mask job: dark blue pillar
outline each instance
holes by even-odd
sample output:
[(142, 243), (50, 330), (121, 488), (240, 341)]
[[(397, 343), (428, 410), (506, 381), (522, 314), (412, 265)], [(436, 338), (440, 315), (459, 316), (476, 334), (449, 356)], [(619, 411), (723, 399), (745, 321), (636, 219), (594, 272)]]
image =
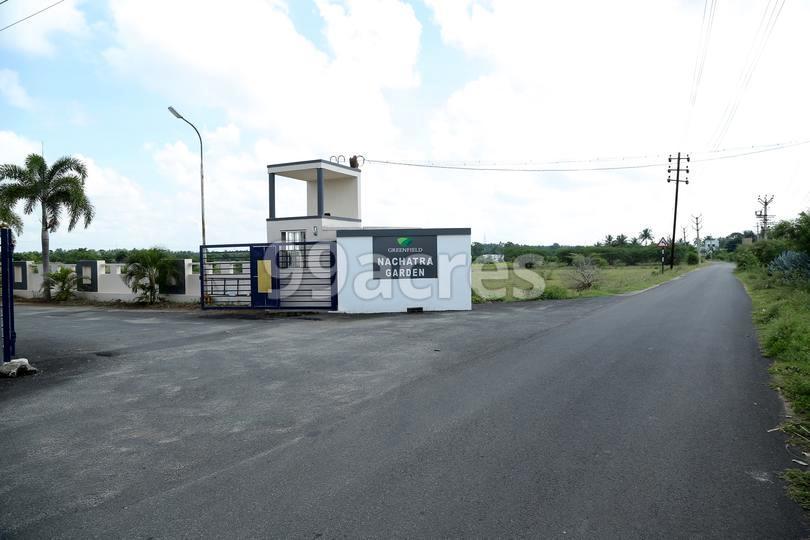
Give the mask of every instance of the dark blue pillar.
[(276, 215), (275, 192), (275, 173), (268, 173), (269, 179), (269, 219), (275, 219)]
[(324, 214), (324, 184), (323, 169), (319, 167), (317, 170), (317, 215), (321, 218)]

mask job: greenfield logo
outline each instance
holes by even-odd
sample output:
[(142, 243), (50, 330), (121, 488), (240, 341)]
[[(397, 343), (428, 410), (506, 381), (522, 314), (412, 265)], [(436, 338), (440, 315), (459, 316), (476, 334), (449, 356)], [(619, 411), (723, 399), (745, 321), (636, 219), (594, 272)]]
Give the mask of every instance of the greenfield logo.
[(400, 237), (398, 238), (397, 239), (397, 243), (402, 247), (409, 247), (413, 240), (409, 237)]

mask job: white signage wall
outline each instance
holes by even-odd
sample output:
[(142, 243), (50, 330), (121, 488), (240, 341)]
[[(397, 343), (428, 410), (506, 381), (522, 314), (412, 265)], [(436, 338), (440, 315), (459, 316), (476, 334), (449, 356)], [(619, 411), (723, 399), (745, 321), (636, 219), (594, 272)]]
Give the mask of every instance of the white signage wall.
[(337, 231), (337, 250), (338, 310), (347, 313), (367, 313), (450, 310), (471, 310), (471, 277), (470, 228), (455, 228), (450, 229), (346, 229)]

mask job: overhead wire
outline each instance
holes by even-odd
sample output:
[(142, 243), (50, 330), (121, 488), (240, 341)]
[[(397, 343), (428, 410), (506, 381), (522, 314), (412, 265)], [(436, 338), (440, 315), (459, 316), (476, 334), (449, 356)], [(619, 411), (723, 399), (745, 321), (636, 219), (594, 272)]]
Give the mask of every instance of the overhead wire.
[(690, 133), (693, 115), (708, 53), (717, 5), (717, 0), (705, 0), (703, 12), (696, 56), (693, 71), (686, 125), (684, 131), (684, 143), (688, 142)]
[(4, 27), (0, 28), (0, 32), (1, 32), (10, 28), (35, 16), (48, 10), (65, 1), (66, 0), (58, 0), (58, 1), (40, 10), (35, 12)]
[(769, 0), (762, 15), (750, 49), (731, 99), (727, 105), (712, 139), (712, 148), (718, 148), (728, 132), (759, 62), (763, 54), (786, 0)]
[[(486, 166), (462, 164), (451, 164), (447, 162), (424, 162), (388, 159), (373, 159), (367, 158), (366, 162), (387, 165), (450, 170), (497, 172), (518, 172), (539, 173), (626, 170), (659, 167), (666, 164), (665, 160), (624, 165), (603, 165), (591, 167), (545, 167), (557, 163), (597, 163), (597, 159), (577, 161), (573, 160), (557, 161), (539, 163), (542, 167), (525, 168), (502, 166), (495, 164)], [(810, 144), (810, 139), (796, 141), (713, 150), (691, 154), (693, 162), (704, 162), (729, 159), (776, 151), (804, 145)], [(617, 158), (610, 160), (602, 160), (603, 164), (623, 158)], [(649, 158), (658, 158), (664, 155), (656, 155)]]

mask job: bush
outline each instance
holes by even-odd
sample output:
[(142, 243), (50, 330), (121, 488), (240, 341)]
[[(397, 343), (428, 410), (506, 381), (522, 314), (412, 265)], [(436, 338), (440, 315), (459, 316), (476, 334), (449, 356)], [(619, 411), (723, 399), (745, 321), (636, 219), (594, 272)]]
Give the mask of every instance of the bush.
[(739, 270), (750, 270), (761, 266), (758, 258), (754, 254), (748, 246), (740, 247), (735, 251), (735, 261)]
[(43, 281), (43, 287), (48, 286), (52, 291), (56, 291), (53, 295), (53, 299), (57, 301), (64, 301), (69, 300), (75, 296), (75, 292), (77, 288), (77, 277), (74, 271), (66, 267), (63, 267), (55, 271), (48, 273)]
[(691, 265), (695, 265), (699, 263), (699, 259), (697, 253), (693, 252), (690, 252), (687, 257), (687, 264)]
[(574, 268), (571, 274), (571, 280), (575, 289), (579, 292), (592, 288), (599, 280), (599, 276), (600, 272), (598, 267), (594, 263), (592, 258), (581, 255), (576, 255), (573, 259), (572, 263)]
[(547, 285), (542, 294), (540, 299), (547, 300), (551, 300), (566, 299), (569, 297), (569, 293), (567, 289), (561, 286), (551, 284), (553, 285)]
[(608, 261), (604, 258), (600, 256), (596, 255), (597, 256), (591, 256), (592, 261), (600, 268), (604, 268), (608, 266), (609, 265)]
[(760, 240), (751, 245), (750, 250), (756, 257), (761, 265), (766, 266), (778, 256), (782, 253), (790, 249), (789, 241), (778, 239), (774, 240)]
[(519, 256), (514, 259), (514, 263), (516, 266), (528, 269), (533, 269), (543, 265), (544, 261), (544, 256), (534, 253), (528, 253)]
[(785, 251), (773, 259), (768, 266), (768, 273), (779, 279), (787, 283), (801, 282), (810, 280), (810, 256), (804, 253), (793, 251)]
[(177, 271), (173, 264), (170, 251), (159, 248), (151, 248), (142, 250), (133, 250), (127, 260), (127, 265), (122, 274), (122, 279), (137, 297), (138, 302), (153, 304), (158, 302), (159, 286), (166, 286), (169, 280), (177, 277)]

